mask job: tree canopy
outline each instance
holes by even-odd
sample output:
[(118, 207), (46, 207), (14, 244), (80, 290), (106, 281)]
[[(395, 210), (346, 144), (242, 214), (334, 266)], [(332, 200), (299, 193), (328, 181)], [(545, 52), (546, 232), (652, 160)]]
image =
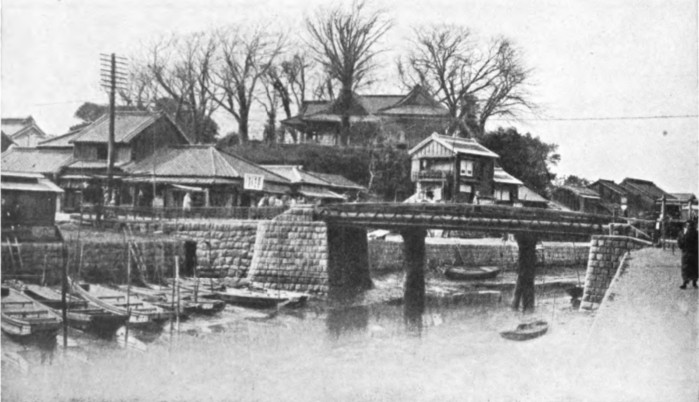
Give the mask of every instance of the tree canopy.
[(556, 152), (558, 145), (546, 143), (528, 133), (523, 135), (517, 132), (515, 128), (500, 128), (495, 131), (488, 132), (480, 139), (480, 143), (500, 156), (499, 161), (501, 168), (523, 181), (525, 185), (542, 194), (546, 193), (556, 176), (550, 169), (560, 161), (560, 155)]

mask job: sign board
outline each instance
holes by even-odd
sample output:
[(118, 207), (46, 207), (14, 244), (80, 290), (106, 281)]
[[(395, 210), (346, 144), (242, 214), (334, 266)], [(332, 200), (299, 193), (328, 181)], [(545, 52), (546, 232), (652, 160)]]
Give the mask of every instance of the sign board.
[(244, 190), (255, 190), (260, 191), (263, 189), (264, 179), (264, 175), (246, 174), (244, 176)]

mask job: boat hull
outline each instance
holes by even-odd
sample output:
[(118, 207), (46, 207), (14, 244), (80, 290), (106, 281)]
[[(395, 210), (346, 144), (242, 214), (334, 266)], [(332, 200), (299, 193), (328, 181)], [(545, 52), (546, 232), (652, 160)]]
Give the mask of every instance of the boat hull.
[(2, 331), (8, 335), (16, 339), (41, 338), (54, 338), (62, 326), (62, 318), (48, 307), (37, 302), (17, 290), (2, 286), (2, 303), (1, 326)]
[(503, 331), (499, 334), (504, 338), (510, 340), (519, 341), (523, 341), (533, 339), (541, 336), (545, 334), (548, 329), (548, 324), (544, 321), (541, 320), (530, 323), (519, 324), (515, 330), (509, 331)]
[(215, 297), (228, 303), (245, 307), (256, 308), (268, 308), (275, 307), (279, 305), (292, 306), (296, 306), (304, 304), (307, 299), (307, 295), (303, 294), (284, 291), (279, 291), (260, 289), (261, 290), (241, 289), (227, 289), (224, 291), (214, 292)]
[(486, 266), (482, 267), (475, 267), (471, 268), (465, 267), (450, 267), (445, 271), (445, 275), (448, 279), (455, 280), (476, 280), (491, 279), (495, 277), (499, 274), (500, 270), (498, 267), (489, 267)]

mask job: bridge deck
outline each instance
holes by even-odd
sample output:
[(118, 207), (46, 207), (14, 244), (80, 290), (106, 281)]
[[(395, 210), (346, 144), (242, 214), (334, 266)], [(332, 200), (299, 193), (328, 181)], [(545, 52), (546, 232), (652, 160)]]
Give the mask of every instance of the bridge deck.
[(547, 234), (586, 235), (605, 232), (606, 225), (615, 222), (625, 222), (623, 219), (602, 215), (563, 211), (494, 205), (448, 204), (435, 204), (421, 203), (417, 204), (397, 203), (350, 203), (319, 206), (315, 208), (315, 219), (337, 224), (375, 228), (390, 228), (394, 229), (415, 228), (457, 230), (490, 231), (515, 233), (524, 232)]

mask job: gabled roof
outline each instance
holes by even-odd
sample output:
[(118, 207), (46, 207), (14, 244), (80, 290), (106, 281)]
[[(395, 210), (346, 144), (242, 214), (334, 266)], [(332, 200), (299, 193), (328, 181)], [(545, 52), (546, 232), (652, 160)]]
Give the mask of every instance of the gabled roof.
[(411, 156), (431, 142), (437, 142), (455, 154), (463, 154), (484, 156), (494, 158), (500, 158), (497, 154), (480, 144), (475, 139), (455, 137), (441, 135), (437, 133), (433, 133), (432, 135), (426, 138), (411, 149), (408, 152)]
[(292, 165), (263, 165), (264, 168), (272, 172), (285, 178), (292, 183), (299, 183), (323, 186), (327, 186), (329, 183), (306, 172), (298, 166)]
[[(165, 114), (140, 111), (117, 111), (115, 115), (114, 129), (115, 139), (115, 143), (128, 143), (143, 131), (160, 119), (166, 119), (179, 134), (189, 143), (192, 143), (189, 139), (175, 123)], [(84, 142), (107, 142), (109, 137), (109, 115), (105, 114), (86, 127), (82, 129), (78, 135), (70, 141), (75, 143)]]
[(72, 161), (73, 153), (72, 149), (46, 149), (26, 147), (12, 147), (2, 154), (2, 170), (46, 174), (58, 173), (63, 167), (68, 165)]
[[(447, 115), (448, 111), (445, 107), (433, 99), (425, 89), (417, 85), (406, 95), (360, 95), (352, 93), (349, 103), (350, 122), (364, 122), (379, 121), (380, 119), (377, 115), (404, 115), (437, 116)], [(333, 100), (321, 101), (316, 100), (304, 102), (298, 115), (282, 121), (282, 123), (290, 125), (298, 124), (302, 121), (317, 122), (328, 122), (339, 123), (342, 110), (346, 108), (341, 104), (341, 98)]]
[(7, 135), (3, 132), (0, 133), (1, 137), (1, 144), (2, 152), (3, 152), (13, 145), (16, 145), (14, 141)]
[(366, 188), (340, 175), (313, 172), (309, 172), (310, 174), (328, 182), (332, 187), (350, 190), (366, 190)]
[(518, 188), (518, 200), (525, 202), (531, 202), (548, 203), (548, 200), (529, 188), (521, 184)]
[(72, 140), (76, 138), (80, 133), (82, 129), (77, 129), (79, 130), (74, 130), (62, 135), (53, 137), (49, 137), (45, 140), (38, 143), (36, 148), (73, 148)]
[(651, 181), (644, 180), (640, 179), (629, 178), (625, 178), (620, 184), (624, 188), (633, 193), (645, 196), (655, 201), (663, 196), (666, 196), (666, 199), (674, 199), (674, 197), (660, 188)]
[(523, 185), (523, 182), (508, 173), (501, 167), (494, 167), (494, 176), (493, 178), (494, 182), (504, 184), (510, 184)]
[(623, 187), (610, 180), (600, 179), (599, 180), (589, 186), (588, 187), (592, 188), (594, 185), (598, 183), (603, 186), (621, 195), (627, 195), (628, 191)]
[(168, 176), (214, 178), (230, 178), (243, 179), (246, 174), (264, 175), (265, 180), (280, 183), (289, 183), (286, 179), (255, 164), (232, 154), (221, 151), (210, 145), (187, 145), (183, 146), (172, 146), (158, 149), (155, 153), (137, 162), (131, 162), (121, 167), (126, 174), (139, 175), (147, 175)]
[(28, 116), (24, 118), (4, 118), (0, 119), (0, 131), (11, 138), (16, 138), (21, 136), (31, 128), (35, 129), (40, 137), (45, 137), (46, 135), (36, 123), (32, 116)]
[(564, 189), (569, 191), (580, 197), (584, 198), (595, 199), (600, 199), (599, 194), (595, 191), (589, 188), (569, 185), (559, 186), (558, 189)]

